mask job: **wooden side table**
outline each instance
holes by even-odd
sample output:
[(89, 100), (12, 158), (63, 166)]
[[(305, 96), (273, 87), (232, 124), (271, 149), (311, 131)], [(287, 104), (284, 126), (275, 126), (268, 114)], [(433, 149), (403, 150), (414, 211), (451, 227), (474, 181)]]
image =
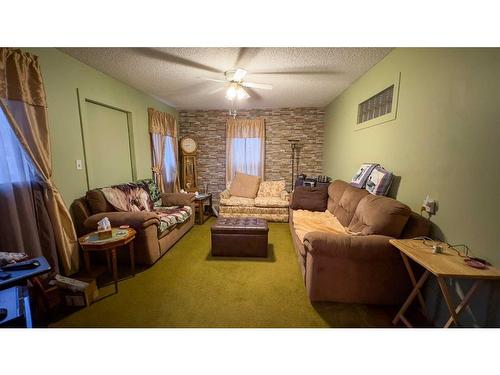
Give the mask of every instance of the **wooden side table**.
[(195, 203), (195, 220), (197, 224), (203, 224), (208, 218), (212, 216), (211, 214), (205, 214), (204, 207), (205, 206), (207, 201), (211, 211), (212, 207), (212, 194), (204, 194), (197, 197), (196, 196), (194, 201)]
[(108, 239), (99, 240), (97, 236), (97, 231), (91, 233), (78, 239), (79, 243), (82, 248), (86, 272), (91, 275), (91, 268), (89, 252), (94, 251), (105, 251), (109, 269), (111, 265), (114, 280), (115, 292), (118, 293), (118, 283), (117, 262), (116, 251), (118, 247), (128, 245), (129, 249), (130, 261), (132, 274), (135, 276), (135, 258), (133, 241), (135, 238), (136, 231), (131, 228), (124, 229), (112, 228), (113, 236)]
[[(445, 244), (441, 244), (443, 247), (443, 252), (439, 254), (433, 254), (431, 246), (424, 244), (422, 240), (401, 240), (393, 239), (388, 241), (399, 250), (414, 288), (393, 320), (393, 324), (397, 324), (401, 320), (407, 327), (412, 327), (411, 323), (403, 315), (417, 296), (419, 303), (425, 314), (426, 308), (424, 298), (420, 291), (425, 282), (431, 274), (435, 276), (439, 285), (445, 301), (450, 313), (450, 317), (443, 328), (448, 328), (453, 324), (458, 327), (458, 316), (465, 308), (473, 295), (479, 286), (482, 280), (500, 280), (500, 270), (490, 266), (486, 269), (479, 269), (468, 266), (464, 262), (464, 258), (459, 255)], [(445, 278), (451, 278), (472, 279), (476, 280), (473, 285), (458, 305), (454, 306)], [(413, 272), (409, 258), (421, 265), (425, 270), (419, 280), (417, 281)]]

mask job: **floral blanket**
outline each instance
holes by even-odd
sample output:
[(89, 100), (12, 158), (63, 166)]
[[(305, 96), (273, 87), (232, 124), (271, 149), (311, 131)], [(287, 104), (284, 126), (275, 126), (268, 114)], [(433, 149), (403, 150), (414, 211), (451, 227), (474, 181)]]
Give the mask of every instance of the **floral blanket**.
[(163, 233), (163, 232), (172, 228), (177, 224), (184, 223), (192, 214), (192, 208), (189, 206), (173, 206), (169, 207), (155, 207), (155, 212), (159, 215), (160, 219), (159, 233)]
[(157, 232), (160, 234), (189, 219), (192, 214), (192, 208), (189, 206), (174, 206), (166, 207), (156, 205), (161, 204), (160, 195), (155, 183), (150, 179), (146, 179), (139, 181), (117, 185), (100, 189), (104, 195), (106, 200), (116, 209), (119, 211), (133, 212), (134, 211), (144, 211), (155, 212), (159, 217), (160, 221), (160, 225)]
[(127, 183), (104, 188), (100, 188), (106, 199), (113, 207), (119, 211), (126, 211), (130, 212), (139, 211), (152, 211), (154, 206), (153, 202), (150, 195), (149, 186), (144, 180), (131, 183)]

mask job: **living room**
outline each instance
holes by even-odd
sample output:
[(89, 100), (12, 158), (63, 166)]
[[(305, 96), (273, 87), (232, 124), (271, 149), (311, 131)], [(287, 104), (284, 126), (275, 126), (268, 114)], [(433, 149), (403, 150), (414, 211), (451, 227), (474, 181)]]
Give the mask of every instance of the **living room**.
[[(376, 345), (380, 336), (408, 334), (410, 342), (421, 331), (430, 339), (442, 340), (442, 330), (428, 328), (474, 328), (486, 336), (500, 326), (500, 265), (496, 189), (500, 178), (498, 167), (500, 56), (497, 39), (464, 48), (461, 40), (433, 42), (429, 34), (420, 44), (390, 40), (310, 43), (306, 48), (290, 41), (208, 42), (202, 38), (168, 43), (153, 40), (138, 44), (117, 39), (101, 42), (72, 39), (11, 39), (0, 46), (0, 263), (0, 330), (19, 340), (20, 328), (46, 328), (53, 340), (76, 331), (83, 337), (94, 330), (70, 330), (74, 328), (99, 328), (98, 335), (119, 341), (117, 331), (148, 340), (152, 332), (134, 333), (129, 328), (154, 328), (165, 340), (190, 338), (210, 345), (211, 339), (171, 328), (209, 328), (219, 344), (229, 339), (248, 349), (235, 335), (252, 330), (221, 331), (216, 328), (281, 328), (293, 335), (326, 331), (348, 341), (351, 348), (361, 339)], [(287, 338), (267, 330), (257, 339), (280, 345)], [(344, 334), (363, 332), (356, 340)]]

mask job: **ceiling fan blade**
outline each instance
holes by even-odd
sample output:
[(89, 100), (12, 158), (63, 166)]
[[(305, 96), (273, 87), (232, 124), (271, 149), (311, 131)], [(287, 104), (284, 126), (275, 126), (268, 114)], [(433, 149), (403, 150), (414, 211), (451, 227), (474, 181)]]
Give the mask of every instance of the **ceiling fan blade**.
[(269, 84), (256, 83), (250, 82), (242, 82), (241, 85), (245, 87), (261, 89), (270, 90), (272, 90), (273, 86)]
[(196, 77), (203, 80), (204, 80), (216, 82), (223, 83), (227, 83), (227, 81), (225, 80), (218, 79), (207, 77)]
[(240, 86), (238, 92), (238, 99), (245, 99), (250, 98), (250, 94)]
[(247, 73), (247, 71), (241, 68), (237, 68), (237, 70), (235, 71), (231, 80), (238, 82), (242, 80)]
[(252, 72), (253, 75), (337, 75), (342, 73), (338, 71), (326, 71), (318, 69), (319, 70), (300, 70), (278, 71), (270, 71)]
[(225, 89), (227, 88), (225, 86), (221, 86), (208, 92), (208, 95), (212, 95)]

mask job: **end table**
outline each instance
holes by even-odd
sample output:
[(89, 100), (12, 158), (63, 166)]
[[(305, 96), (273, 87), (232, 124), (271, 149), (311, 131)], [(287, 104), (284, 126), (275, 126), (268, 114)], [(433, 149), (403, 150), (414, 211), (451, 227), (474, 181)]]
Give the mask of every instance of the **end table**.
[(94, 251), (105, 251), (108, 264), (108, 270), (111, 263), (115, 289), (115, 293), (118, 293), (118, 281), (117, 266), (116, 249), (121, 246), (128, 245), (129, 249), (131, 270), (133, 275), (135, 276), (135, 259), (133, 241), (135, 238), (136, 231), (131, 228), (124, 229), (112, 228), (112, 237), (107, 239), (100, 240), (96, 231), (80, 238), (79, 239), (79, 243), (82, 248), (86, 272), (91, 275), (91, 269), (89, 252)]
[(204, 208), (207, 203), (210, 208), (210, 213), (212, 209), (212, 194), (200, 194), (202, 195), (195, 196), (195, 220), (197, 224), (203, 224), (208, 218), (212, 216), (211, 214), (206, 214)]

